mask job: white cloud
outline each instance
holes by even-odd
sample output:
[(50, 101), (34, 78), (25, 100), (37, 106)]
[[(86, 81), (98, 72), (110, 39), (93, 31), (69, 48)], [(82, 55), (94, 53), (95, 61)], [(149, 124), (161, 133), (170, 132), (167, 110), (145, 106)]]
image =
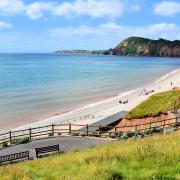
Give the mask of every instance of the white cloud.
[(166, 31), (171, 31), (172, 29), (172, 31), (176, 29), (178, 27), (173, 23), (158, 23), (160, 24), (156, 24), (150, 25), (147, 29), (147, 31), (150, 33), (156, 33)]
[(119, 40), (129, 36), (140, 36), (157, 39), (157, 38), (176, 39), (180, 38), (179, 36), (180, 28), (180, 27), (172, 23), (165, 23), (153, 24), (145, 26), (124, 26), (114, 23), (108, 23), (99, 25), (96, 27), (89, 26), (69, 27), (58, 28), (51, 30), (51, 33), (53, 37), (66, 38), (71, 38), (74, 36), (80, 36), (78, 37), (86, 36), (88, 37), (92, 35), (95, 38), (103, 37), (101, 38), (103, 39), (107, 39), (109, 38), (120, 41)]
[(77, 0), (73, 2), (65, 2), (54, 7), (54, 13), (55, 15), (66, 16), (76, 16), (87, 15), (93, 17), (117, 17), (122, 15), (123, 13), (123, 1), (117, 0), (110, 0), (112, 1), (106, 0)]
[(131, 0), (80, 0), (68, 1), (66, 0), (58, 2), (56, 0), (46, 1), (46, 2), (42, 0), (38, 1), (34, 0), (34, 2), (27, 4), (25, 0), (0, 0), (0, 15), (8, 15), (25, 14), (30, 18), (34, 20), (43, 17), (45, 13), (48, 13), (55, 16), (75, 17), (84, 16), (89, 16), (95, 18), (100, 18), (104, 17), (109, 18), (113, 18), (120, 17), (125, 11), (130, 12), (128, 11), (134, 12), (139, 11), (141, 7), (138, 4)]
[(25, 7), (22, 1), (20, 0), (0, 0), (0, 15), (13, 15), (23, 12), (25, 9)]
[(13, 26), (11, 24), (0, 21), (0, 29), (8, 28), (12, 28)]
[(38, 19), (42, 17), (44, 13), (44, 11), (51, 11), (53, 9), (54, 5), (54, 3), (48, 2), (50, 3), (46, 2), (35, 2), (31, 4), (26, 7), (26, 12), (29, 17), (34, 20)]
[(164, 1), (160, 3), (159, 3), (154, 6), (154, 13), (162, 16), (172, 16), (178, 13), (180, 13), (180, 2), (172, 1)]

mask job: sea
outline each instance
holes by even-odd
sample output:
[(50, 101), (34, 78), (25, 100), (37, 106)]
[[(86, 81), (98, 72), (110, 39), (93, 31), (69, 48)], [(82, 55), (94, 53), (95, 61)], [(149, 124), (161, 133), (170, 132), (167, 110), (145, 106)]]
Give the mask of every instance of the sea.
[(30, 54), (25, 53), (21, 54), (0, 54), (0, 130), (23, 125), (32, 122), (48, 118), (57, 114), (69, 111), (119, 94), (120, 93), (145, 86), (153, 82), (162, 76), (180, 67), (180, 58), (154, 57), (135, 57), (113, 56), (78, 54), (57, 54), (49, 53), (45, 54), (41, 53)]

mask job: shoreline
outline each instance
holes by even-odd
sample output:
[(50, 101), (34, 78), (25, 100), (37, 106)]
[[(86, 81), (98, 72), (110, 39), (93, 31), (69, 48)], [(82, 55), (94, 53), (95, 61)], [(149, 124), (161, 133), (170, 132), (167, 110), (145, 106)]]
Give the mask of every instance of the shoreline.
[[(30, 123), (27, 123), (18, 127), (13, 128), (9, 128), (9, 129), (14, 130), (18, 130), (31, 127), (36, 127), (44, 125), (62, 123), (67, 123), (67, 122), (72, 120), (74, 122), (78, 124), (88, 124), (96, 122), (116, 113), (116, 112), (120, 112), (124, 110), (130, 110), (134, 107), (136, 106), (149, 97), (149, 96), (138, 97), (137, 95), (145, 88), (148, 89), (152, 89), (152, 88), (156, 89), (155, 93), (164, 91), (168, 90), (173, 87), (168, 86), (167, 82), (165, 82), (166, 86), (164, 88), (163, 83), (165, 81), (169, 81), (169, 84), (173, 77), (175, 78), (177, 82), (174, 85), (180, 86), (180, 77), (178, 81), (178, 78), (176, 76), (180, 75), (180, 68), (178, 68), (162, 76), (154, 82), (142, 87), (132, 90), (119, 93), (109, 96), (105, 97), (103, 100), (97, 101), (93, 103), (82, 106), (82, 107), (57, 113), (50, 117), (45, 119)], [(135, 102), (130, 102), (126, 105), (122, 105), (118, 103), (121, 98), (126, 97), (124, 96), (128, 96), (128, 99), (135, 100)], [(84, 119), (84, 123), (82, 117), (87, 115), (92, 115), (96, 117), (92, 119)], [(9, 131), (7, 130), (2, 130), (2, 133)], [(114, 107), (114, 110), (111, 109)], [(108, 112), (104, 111), (109, 111), (109, 114)]]

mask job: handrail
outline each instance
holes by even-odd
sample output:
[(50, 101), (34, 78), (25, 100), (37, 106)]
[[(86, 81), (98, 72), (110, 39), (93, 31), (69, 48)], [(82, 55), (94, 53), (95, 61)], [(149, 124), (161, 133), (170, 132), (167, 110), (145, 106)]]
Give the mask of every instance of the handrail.
[[(158, 121), (145, 123), (132, 125), (126, 126), (104, 126), (98, 125), (100, 126), (91, 125), (85, 124), (87, 125), (77, 124), (70, 124), (72, 123), (66, 124), (54, 124), (43, 126), (32, 128), (21, 130), (11, 131), (7, 133), (0, 134), (0, 144), (2, 144), (4, 142), (12, 143), (17, 141), (19, 139), (17, 138), (27, 137), (30, 139), (35, 138), (41, 136), (58, 136), (60, 132), (61, 133), (65, 133), (71, 135), (72, 132), (84, 132), (88, 135), (91, 132), (97, 132), (97, 129), (99, 129), (99, 132), (105, 132), (101, 130), (104, 128), (107, 128), (115, 131), (115, 133), (117, 129), (126, 128), (133, 128), (137, 129), (139, 127), (149, 125), (151, 125), (147, 127), (153, 128), (151, 126), (152, 124), (164, 122), (164, 124), (159, 126), (165, 126), (175, 124), (180, 125), (180, 123), (176, 121), (179, 117), (174, 117), (176, 118), (171, 118), (160, 120)], [(169, 123), (170, 120), (176, 120), (175, 123)], [(72, 129), (72, 127), (79, 127), (79, 129)], [(91, 130), (91, 128), (96, 128), (96, 130)], [(39, 129), (39, 131), (35, 131), (38, 129)], [(150, 128), (146, 128), (144, 129), (148, 129)], [(61, 128), (64, 127), (63, 129)]]
[[(180, 118), (180, 117), (173, 117), (175, 118), (170, 118), (157, 121), (153, 122), (144, 123), (142, 124), (138, 124), (130, 126), (104, 126), (98, 125), (100, 126), (90, 125), (87, 126), (91, 127), (98, 127), (107, 128), (105, 127), (110, 128), (115, 128), (113, 127), (119, 128), (132, 127), (139, 126), (148, 125), (150, 124), (162, 122), (172, 120), (179, 118)], [(74, 124), (69, 123), (69, 124), (54, 124), (43, 126), (36, 127), (34, 128), (30, 128), (22, 130), (10, 131), (12, 133), (16, 133), (20, 132), (24, 131), (23, 132), (27, 131), (31, 129), (32, 130), (46, 128), (54, 126), (69, 126), (67, 125), (71, 124), (73, 126), (85, 127), (87, 124), (86, 125), (82, 124)], [(8, 132), (6, 133), (0, 134), (0, 136), (8, 135), (10, 133)], [(49, 130), (47, 129), (47, 131), (51, 131)]]
[(174, 102), (169, 105), (173, 108), (170, 109), (172, 110), (176, 109), (176, 105), (180, 104), (180, 97), (178, 97)]

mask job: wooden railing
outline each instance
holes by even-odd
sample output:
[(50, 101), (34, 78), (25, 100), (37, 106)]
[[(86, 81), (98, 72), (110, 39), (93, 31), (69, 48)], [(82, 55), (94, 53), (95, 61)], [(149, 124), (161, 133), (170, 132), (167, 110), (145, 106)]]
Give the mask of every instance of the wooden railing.
[(180, 105), (180, 97), (176, 99), (171, 105), (171, 110), (172, 112), (176, 112), (178, 108), (177, 106)]
[(4, 143), (9, 144), (7, 145), (17, 144), (26, 139), (30, 140), (60, 136), (73, 136), (77, 135), (86, 136), (91, 136), (99, 134), (103, 134), (107, 136), (109, 136), (112, 132), (116, 133), (117, 132), (123, 132), (136, 131), (141, 130), (141, 131), (154, 128), (154, 125), (158, 126), (164, 129), (164, 128), (172, 126), (173, 127), (178, 127), (180, 126), (180, 122), (178, 120), (180, 117), (175, 117), (177, 118), (166, 119), (154, 122), (145, 123), (141, 124), (137, 124), (132, 126), (102, 126), (84, 125), (74, 124), (68, 123), (70, 124), (55, 124), (33, 128), (26, 129), (15, 131), (10, 131), (6, 133), (2, 134), (0, 134), (0, 146)]

